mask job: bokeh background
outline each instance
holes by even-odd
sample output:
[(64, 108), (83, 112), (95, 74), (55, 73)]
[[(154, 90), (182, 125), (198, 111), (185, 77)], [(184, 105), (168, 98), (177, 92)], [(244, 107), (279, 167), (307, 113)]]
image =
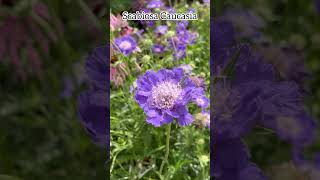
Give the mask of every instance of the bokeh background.
[(0, 7), (0, 122), (0, 180), (11, 179), (54, 180), (59, 179), (64, 180), (77, 179), (81, 180), (96, 179), (104, 179), (107, 172), (105, 167), (106, 155), (105, 149), (100, 148), (93, 144), (80, 124), (77, 115), (77, 99), (79, 92), (87, 88), (86, 77), (83, 71), (85, 56), (95, 47), (106, 43), (106, 0), (61, 0), (57, 1), (51, 0), (0, 0)]
[[(318, 124), (320, 115), (319, 103), (320, 93), (319, 89), (320, 51), (319, 37), (320, 33), (319, 8), (319, 1), (315, 0), (306, 1), (302, 0), (281, 0), (277, 1), (257, 0), (244, 0), (240, 1), (232, 0), (225, 1), (213, 1), (216, 16), (220, 16), (229, 11), (230, 18), (233, 14), (232, 20), (238, 32), (241, 32), (252, 37), (249, 39), (241, 39), (245, 42), (250, 42), (254, 49), (256, 44), (262, 44), (266, 47), (271, 48), (267, 51), (263, 52), (263, 55), (273, 61), (279, 67), (282, 73), (286, 74), (286, 68), (293, 67), (295, 63), (299, 63), (305, 66), (306, 72), (311, 74), (310, 79), (303, 79), (298, 76), (297, 79), (301, 78), (299, 84), (305, 88), (309, 95), (305, 100), (305, 109), (312, 114)], [(275, 133), (258, 127), (245, 138), (245, 140), (253, 160), (265, 173), (271, 179), (288, 179), (301, 180), (310, 179), (309, 174), (302, 173), (295, 168), (292, 163), (292, 146), (278, 138)], [(305, 151), (307, 158), (313, 157), (314, 153), (320, 151), (320, 143), (318, 135), (315, 143)], [(319, 174), (312, 178), (320, 178)], [(251, 34), (257, 32), (259, 34)]]

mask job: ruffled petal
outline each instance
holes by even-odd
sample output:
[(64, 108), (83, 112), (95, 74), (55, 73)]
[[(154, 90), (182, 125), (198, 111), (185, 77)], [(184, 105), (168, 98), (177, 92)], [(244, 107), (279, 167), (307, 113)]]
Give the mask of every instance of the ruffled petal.
[(181, 116), (177, 119), (178, 123), (180, 126), (184, 126), (188, 125), (192, 123), (194, 119), (192, 115), (190, 113), (186, 113), (188, 114), (183, 114), (185, 115)]

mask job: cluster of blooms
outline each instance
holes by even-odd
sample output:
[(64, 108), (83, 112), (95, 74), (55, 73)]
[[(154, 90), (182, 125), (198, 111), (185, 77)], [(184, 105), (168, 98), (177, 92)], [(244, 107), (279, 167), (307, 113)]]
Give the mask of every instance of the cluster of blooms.
[(205, 91), (203, 86), (195, 81), (185, 72), (183, 68), (179, 67), (171, 70), (167, 69), (162, 69), (157, 72), (150, 70), (147, 72), (137, 80), (137, 85), (135, 93), (135, 100), (144, 111), (147, 117), (146, 121), (156, 127), (171, 123), (175, 117), (179, 125), (183, 126), (191, 124), (194, 120), (193, 116), (189, 112), (187, 106), (191, 101), (202, 109), (204, 123), (208, 123), (208, 113), (205, 112), (209, 105), (209, 101), (205, 94)]
[[(211, 24), (214, 29), (212, 49), (213, 55), (211, 61), (212, 82), (213, 90), (212, 94), (213, 104), (210, 105), (213, 114), (211, 122), (211, 133), (213, 138), (212, 149), (213, 151), (211, 160), (212, 166), (211, 176), (219, 180), (242, 179), (267, 179), (263, 173), (255, 164), (251, 162), (248, 150), (242, 140), (244, 136), (249, 134), (256, 126), (261, 126), (265, 128), (270, 129), (281, 139), (291, 144), (293, 148), (293, 159), (296, 165), (313, 170), (319, 166), (305, 160), (302, 153), (304, 149), (313, 143), (316, 133), (316, 123), (309, 113), (304, 108), (303, 99), (306, 94), (306, 90), (303, 86), (302, 82), (309, 76), (303, 67), (300, 56), (297, 56), (298, 52), (287, 48), (278, 48), (276, 56), (283, 58), (280, 62), (279, 59), (267, 57), (271, 47), (262, 42), (259, 42), (259, 30), (263, 25), (263, 21), (248, 11), (236, 9), (228, 9), (226, 13), (219, 17), (215, 17)], [(252, 45), (239, 43), (240, 38), (246, 38), (256, 43)], [(238, 20), (243, 17), (245, 21)]]

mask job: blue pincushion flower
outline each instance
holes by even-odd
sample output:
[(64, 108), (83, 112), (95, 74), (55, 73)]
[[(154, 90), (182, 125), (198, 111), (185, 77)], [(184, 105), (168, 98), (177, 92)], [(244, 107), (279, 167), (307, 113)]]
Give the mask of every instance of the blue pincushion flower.
[(199, 88), (195, 89), (195, 90), (193, 94), (192, 100), (197, 106), (201, 107), (204, 112), (205, 110), (205, 109), (209, 107), (209, 100), (205, 95), (204, 89), (202, 88)]
[(156, 8), (160, 8), (164, 6), (164, 3), (160, 0), (152, 0), (147, 4), (147, 8), (153, 9)]
[(164, 46), (159, 44), (155, 44), (154, 46), (153, 44), (152, 51), (153, 53), (158, 54), (163, 54), (165, 51), (165, 47)]
[(176, 9), (172, 7), (167, 7), (167, 12), (172, 14), (175, 13), (176, 13)]
[(174, 58), (177, 60), (182, 59), (186, 57), (186, 46), (184, 45), (176, 45), (175, 47)]
[(162, 25), (158, 26), (155, 30), (155, 33), (158, 34), (162, 35), (166, 34), (168, 30), (168, 26), (164, 25)]
[(185, 75), (183, 69), (179, 68), (175, 68), (171, 70), (167, 69), (162, 69), (157, 72), (150, 70), (148, 71), (142, 76), (137, 80), (137, 87), (135, 95), (135, 99), (136, 101), (144, 111), (147, 117), (146, 121), (156, 127), (158, 127), (172, 122), (174, 118), (175, 118), (180, 126), (188, 125), (193, 122), (193, 116), (188, 112), (187, 105), (191, 100), (197, 90), (196, 86), (189, 77)]
[(126, 56), (130, 55), (133, 52), (137, 49), (137, 45), (136, 41), (133, 37), (129, 36), (123, 36), (115, 39), (115, 43), (118, 49)]

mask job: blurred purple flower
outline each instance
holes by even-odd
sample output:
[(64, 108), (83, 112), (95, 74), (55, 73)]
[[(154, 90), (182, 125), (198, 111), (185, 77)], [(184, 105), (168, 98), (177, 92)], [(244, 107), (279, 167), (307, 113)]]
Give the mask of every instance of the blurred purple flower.
[[(205, 92), (203, 88), (197, 88), (194, 92), (192, 96), (192, 102), (193, 102), (202, 109), (203, 113), (209, 106), (209, 99), (205, 96)], [(193, 82), (194, 84), (194, 81)]]
[(193, 8), (189, 8), (187, 11), (187, 13), (196, 13), (196, 9)]
[(115, 49), (119, 49), (124, 55), (124, 56), (128, 56), (129, 55), (137, 49), (137, 45), (136, 41), (133, 37), (129, 36), (123, 36), (115, 39), (115, 43), (117, 47), (115, 47)]
[[(140, 20), (140, 22), (142, 25), (146, 25), (148, 27), (154, 27), (155, 25), (155, 21), (149, 20)], [(150, 13), (153, 12), (149, 9), (143, 9), (141, 11), (146, 13)]]
[(219, 69), (223, 69), (223, 68), (227, 62), (227, 61), (231, 56), (234, 51), (236, 44), (234, 36), (234, 29), (232, 25), (232, 23), (217, 18), (212, 21), (211, 22), (211, 26), (212, 30), (214, 27), (214, 32), (212, 35), (212, 39), (211, 50), (213, 53), (211, 60), (215, 59), (214, 60), (214, 63), (211, 63), (212, 67), (212, 72), (216, 73), (220, 71)]
[(177, 45), (175, 46), (174, 57), (177, 61), (178, 60), (182, 59), (186, 57), (186, 46), (184, 45)]
[(225, 141), (237, 138), (241, 138), (251, 132), (251, 131), (256, 125), (257, 121), (261, 114), (261, 110), (257, 101), (260, 90), (258, 86), (253, 83), (243, 85), (237, 88), (234, 88), (224, 84), (225, 83), (215, 83), (213, 91), (213, 104), (211, 104), (211, 111), (214, 112), (212, 119), (214, 126), (213, 130), (215, 135), (215, 141)]
[(168, 26), (164, 25), (162, 25), (158, 26), (155, 30), (155, 33), (161, 35), (165, 35), (166, 34), (168, 30)]
[(108, 70), (110, 65), (109, 64), (107, 60), (108, 60), (109, 56), (107, 53), (108, 51), (107, 46), (102, 46), (94, 49), (86, 59), (85, 70), (89, 80), (89, 82), (93, 89), (99, 89), (107, 91), (109, 88), (109, 75)]
[(215, 142), (210, 144), (214, 145), (211, 148), (213, 151), (214, 156), (212, 157), (210, 162), (212, 167), (210, 172), (212, 177), (217, 180), (237, 180), (235, 179), (246, 180), (252, 179), (257, 180), (265, 180), (266, 178), (260, 170), (251, 162), (250, 162), (248, 149), (246, 147), (242, 142), (240, 138), (228, 141), (222, 142)]
[(159, 44), (155, 44), (154, 46), (153, 44), (152, 51), (153, 53), (158, 54), (163, 54), (165, 51), (165, 47)]
[(171, 7), (167, 7), (167, 12), (170, 13), (176, 13), (176, 12), (175, 8)]
[(149, 70), (142, 76), (137, 80), (137, 87), (136, 91), (135, 96), (136, 101), (144, 111), (147, 116), (146, 121), (156, 127), (158, 127), (172, 122), (175, 117), (179, 125), (182, 126), (188, 125), (193, 122), (193, 116), (188, 112), (187, 105), (190, 102), (194, 92), (198, 89), (190, 79), (186, 76), (181, 68), (175, 68), (172, 70), (162, 69), (156, 72)]
[(147, 4), (147, 8), (153, 9), (156, 8), (160, 8), (164, 6), (164, 3), (160, 0), (152, 0)]
[(109, 75), (108, 70), (110, 66), (108, 62), (109, 55), (107, 46), (101, 46), (103, 47), (98, 47), (87, 57), (86, 62), (86, 73), (87, 73), (91, 89), (88, 91), (81, 93), (78, 100), (78, 106), (79, 118), (81, 123), (84, 127), (94, 142), (99, 145), (106, 147), (109, 151), (109, 144), (107, 141), (109, 138), (109, 128), (110, 126), (107, 119), (109, 116), (109, 108), (108, 104), (109, 96)]
[(280, 79), (290, 81), (295, 81), (299, 86), (302, 91), (308, 91), (304, 83), (311, 78), (311, 73), (307, 69), (304, 63), (304, 54), (300, 51), (292, 47), (282, 47), (264, 43), (265, 44), (259, 44), (254, 47), (254, 51), (261, 56), (263, 61), (269, 63), (273, 65), (276, 72)]
[(303, 96), (299, 90), (297, 84), (291, 82), (282, 82), (265, 82), (262, 88), (264, 90), (260, 96), (260, 100), (262, 108), (263, 116), (260, 122), (265, 127), (274, 130), (279, 137), (283, 139), (296, 146), (305, 146), (310, 145), (314, 141), (316, 133), (315, 134), (316, 127), (315, 123), (312, 117), (305, 112), (303, 100)]
[(81, 93), (78, 100), (79, 104), (78, 106), (79, 114), (80, 121), (83, 126), (93, 141), (95, 143), (100, 146), (106, 147), (108, 144), (107, 140), (109, 139), (109, 127), (107, 118), (109, 115), (109, 108), (107, 105), (107, 94), (105, 91), (99, 90), (92, 90)]

